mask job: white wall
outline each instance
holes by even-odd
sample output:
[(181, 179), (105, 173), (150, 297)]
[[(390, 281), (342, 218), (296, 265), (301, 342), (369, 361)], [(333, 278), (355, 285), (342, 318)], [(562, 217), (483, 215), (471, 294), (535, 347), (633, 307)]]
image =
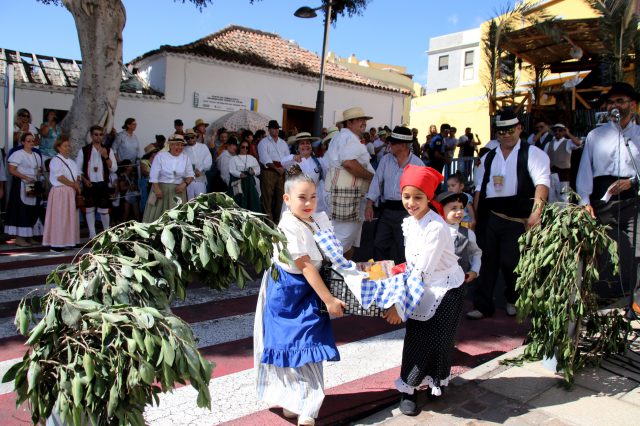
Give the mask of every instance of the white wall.
[[(463, 86), (475, 84), (478, 82), (478, 73), (480, 57), (480, 28), (454, 33), (432, 38), (429, 43), (427, 73), (427, 94), (434, 93), (441, 89), (451, 89)], [(474, 51), (474, 61), (471, 79), (464, 79), (464, 68), (465, 53), (468, 51)], [(449, 55), (449, 65), (447, 70), (439, 70), (439, 58), (445, 55)]]
[[(141, 144), (141, 150), (145, 145), (154, 141), (154, 135), (159, 134), (169, 135), (173, 130), (173, 120), (180, 117), (187, 127), (191, 127), (198, 117), (210, 123), (228, 112), (193, 107), (193, 91), (258, 99), (258, 111), (276, 119), (282, 124), (283, 114), (282, 104), (315, 108), (318, 78), (293, 75), (251, 67), (244, 67), (201, 59), (194, 59), (184, 56), (168, 55), (161, 58), (157, 56), (138, 64), (140, 76), (148, 78), (153, 87), (159, 88), (164, 85), (165, 99), (125, 94), (120, 96), (115, 115), (115, 127), (118, 132), (127, 117), (134, 117), (138, 124), (136, 132)], [(398, 125), (410, 118), (402, 116), (403, 94), (326, 81), (325, 86), (325, 101), (324, 126), (334, 125), (334, 117), (341, 118), (342, 110), (354, 106), (361, 106), (367, 114), (374, 117), (367, 126)], [(43, 108), (70, 109), (74, 91), (67, 90), (63, 92), (16, 88), (16, 109), (25, 107), (33, 113), (35, 126), (39, 126)], [(0, 130), (4, 132), (4, 120), (0, 120)], [(4, 89), (0, 87), (0, 96), (4, 96)]]

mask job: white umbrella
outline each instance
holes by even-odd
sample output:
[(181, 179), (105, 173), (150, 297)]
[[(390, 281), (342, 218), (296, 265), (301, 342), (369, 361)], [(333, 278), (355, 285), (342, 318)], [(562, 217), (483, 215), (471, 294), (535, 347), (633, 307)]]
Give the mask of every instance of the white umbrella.
[(235, 131), (242, 129), (247, 129), (254, 132), (260, 129), (265, 129), (268, 123), (272, 118), (260, 113), (244, 109), (243, 109), (226, 114), (218, 119), (211, 123), (210, 128), (218, 129), (224, 127), (228, 130)]

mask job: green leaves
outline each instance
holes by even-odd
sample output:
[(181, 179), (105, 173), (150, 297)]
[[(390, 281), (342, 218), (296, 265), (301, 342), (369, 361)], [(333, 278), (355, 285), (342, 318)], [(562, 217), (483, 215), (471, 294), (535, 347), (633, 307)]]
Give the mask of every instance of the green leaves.
[(607, 236), (607, 226), (598, 225), (583, 208), (572, 204), (553, 203), (544, 207), (540, 226), (533, 227), (519, 238), (521, 256), (515, 272), (519, 275), (515, 286), (521, 295), (516, 304), (520, 318), (530, 317), (531, 322), (530, 341), (525, 350), (524, 359), (539, 359), (543, 357), (557, 357), (558, 369), (562, 369), (566, 383), (572, 383), (574, 371), (589, 362), (597, 362), (606, 351), (616, 347), (616, 342), (624, 341), (624, 333), (629, 327), (618, 312), (603, 316), (599, 315), (595, 296), (591, 290), (591, 285), (598, 279), (597, 258), (599, 254), (608, 253), (615, 272), (618, 267), (617, 244)]
[(72, 425), (99, 424), (144, 425), (143, 413), (145, 405), (156, 401), (158, 392), (170, 390), (178, 383), (188, 382), (198, 391), (197, 406), (210, 408), (211, 400), (208, 387), (214, 365), (198, 354), (196, 340), (188, 324), (170, 313), (170, 301), (176, 297), (184, 298), (187, 286), (195, 274), (205, 279), (210, 288), (225, 289), (235, 282), (240, 288), (251, 278), (244, 265), (258, 272), (270, 265), (275, 246), (284, 253), (284, 235), (266, 225), (261, 216), (238, 208), (229, 196), (215, 193), (206, 194), (166, 212), (158, 221), (148, 224), (129, 222), (111, 228), (92, 241), (91, 252), (83, 254), (75, 264), (60, 266), (49, 275), (46, 283), (54, 288), (41, 299), (23, 300), (16, 311), (15, 325), (28, 339), (29, 350), (21, 361), (8, 370), (3, 381), (14, 381), (18, 403), (30, 402), (33, 423), (43, 423), (55, 408), (65, 423)]

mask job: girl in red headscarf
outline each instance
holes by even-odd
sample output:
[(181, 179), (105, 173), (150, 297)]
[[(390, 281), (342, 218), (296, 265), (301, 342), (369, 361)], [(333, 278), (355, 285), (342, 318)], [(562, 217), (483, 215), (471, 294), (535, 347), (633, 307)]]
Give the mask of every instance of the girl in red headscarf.
[[(443, 176), (433, 168), (409, 165), (404, 170), (400, 182), (403, 204), (410, 216), (405, 219), (402, 225), (405, 242), (405, 253), (408, 271), (420, 271), (425, 290), (420, 302), (407, 321), (400, 377), (395, 382), (396, 387), (402, 394), (400, 409), (404, 415), (417, 415), (419, 411), (416, 402), (417, 391), (428, 386), (433, 396), (441, 396), (441, 386), (446, 386), (450, 378), (451, 363), (450, 359), (457, 327), (461, 317), (465, 293), (464, 274), (458, 263), (452, 236), (444, 219), (429, 206), (438, 208), (439, 204), (434, 199), (435, 190), (443, 180)], [(399, 324), (401, 320), (396, 311), (395, 307), (391, 307), (384, 316), (390, 324)]]

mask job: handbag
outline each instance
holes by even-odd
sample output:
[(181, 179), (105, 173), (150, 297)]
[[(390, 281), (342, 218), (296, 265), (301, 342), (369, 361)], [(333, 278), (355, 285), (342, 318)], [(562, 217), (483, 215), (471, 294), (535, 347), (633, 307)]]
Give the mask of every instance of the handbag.
[(334, 220), (352, 222), (360, 221), (360, 202), (367, 192), (369, 187), (370, 181), (354, 176), (346, 170), (342, 168), (332, 168), (329, 169), (326, 181), (328, 185), (328, 191), (331, 196), (331, 213), (330, 218)]

